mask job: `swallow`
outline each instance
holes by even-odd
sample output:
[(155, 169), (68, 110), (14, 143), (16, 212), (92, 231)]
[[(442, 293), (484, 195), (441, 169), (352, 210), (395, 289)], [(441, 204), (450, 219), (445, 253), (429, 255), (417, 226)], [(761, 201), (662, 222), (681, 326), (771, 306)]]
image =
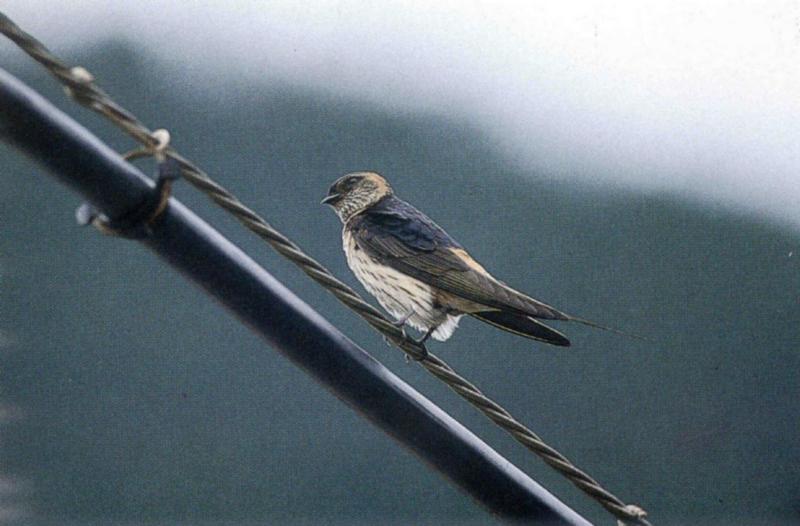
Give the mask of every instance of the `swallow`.
[(569, 346), (570, 342), (565, 335), (537, 320), (574, 321), (607, 330), (617, 331), (564, 313), (514, 289), (495, 278), (456, 241), (426, 215), (410, 204), (397, 197), (386, 179), (374, 172), (356, 172), (342, 176), (333, 183), (321, 203), (332, 206), (343, 224), (342, 241), (348, 265), (362, 285), (395, 318), (398, 326), (409, 325), (425, 334), (418, 341), (423, 344), (429, 337), (443, 342), (453, 334), (462, 316), (467, 315), (511, 333), (557, 346)]

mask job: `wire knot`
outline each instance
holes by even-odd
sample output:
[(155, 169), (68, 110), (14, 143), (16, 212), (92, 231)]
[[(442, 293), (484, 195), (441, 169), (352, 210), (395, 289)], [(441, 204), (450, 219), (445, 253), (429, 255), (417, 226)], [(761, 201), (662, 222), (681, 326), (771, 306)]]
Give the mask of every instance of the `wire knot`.
[(152, 154), (159, 163), (163, 163), (166, 159), (166, 151), (170, 145), (171, 136), (168, 130), (161, 128), (152, 132), (150, 136), (155, 143), (150, 147)]
[(145, 144), (139, 147), (129, 151), (123, 154), (123, 158), (128, 161), (146, 157), (154, 157), (158, 163), (163, 163), (169, 155), (167, 153), (170, 147), (171, 136), (168, 130), (161, 128), (144, 135)]
[[(629, 504), (624, 506), (624, 512), (628, 515), (638, 524), (647, 524), (646, 518), (648, 514), (644, 509), (634, 504)], [(626, 526), (626, 522), (623, 520), (618, 520), (617, 522), (618, 526)]]
[(95, 78), (87, 69), (81, 66), (75, 66), (70, 69), (70, 73), (75, 81), (81, 84), (89, 84), (94, 82)]
[(64, 80), (68, 83), (63, 87), (64, 91), (68, 97), (72, 98), (81, 103), (87, 104), (93, 107), (96, 103), (96, 97), (94, 96), (93, 85), (95, 78), (92, 73), (82, 66), (76, 66), (69, 69), (68, 74)]

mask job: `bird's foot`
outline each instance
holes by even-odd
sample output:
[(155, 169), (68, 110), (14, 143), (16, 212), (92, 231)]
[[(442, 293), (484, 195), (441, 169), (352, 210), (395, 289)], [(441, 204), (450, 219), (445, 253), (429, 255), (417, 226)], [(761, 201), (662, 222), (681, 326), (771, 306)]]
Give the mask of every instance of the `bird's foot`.
[(422, 345), (431, 337), (433, 333), (433, 332), (439, 327), (436, 326), (429, 328), (424, 335), (420, 338), (416, 340), (412, 340), (417, 344)]
[(401, 317), (393, 321), (392, 324), (396, 326), (397, 327), (403, 327), (406, 323), (415, 313), (413, 309), (408, 312), (408, 313)]
[[(433, 326), (426, 331), (422, 337), (415, 339), (408, 335), (405, 328), (405, 325), (410, 318), (416, 313), (413, 309), (401, 317), (391, 322), (393, 326), (400, 328), (403, 338), (418, 345), (422, 346), (431, 336), (438, 326)], [(394, 344), (387, 335), (383, 337), (388, 346), (393, 346)], [(407, 363), (412, 359), (407, 353), (405, 357)]]
[[(430, 338), (433, 333), (438, 327), (434, 326), (427, 330), (423, 336), (417, 339), (412, 338), (406, 335), (406, 338), (418, 345), (423, 346), (426, 341)], [(407, 354), (405, 356), (406, 363), (409, 363), (412, 359), (411, 355)], [(427, 350), (423, 348), (424, 352), (425, 352), (424, 356), (427, 356)]]
[[(410, 339), (409, 335), (407, 333), (405, 328), (402, 324), (398, 325), (394, 322), (392, 324), (400, 328), (402, 336), (405, 339)], [(383, 339), (389, 347), (395, 345), (388, 336), (384, 335)]]
[[(390, 322), (393, 326), (400, 328), (404, 339), (408, 339), (410, 338), (405, 330), (405, 325), (408, 320), (415, 313), (413, 309), (411, 311), (399, 318)], [(387, 344), (387, 345), (392, 346), (393, 344), (390, 339), (386, 336), (382, 337)]]

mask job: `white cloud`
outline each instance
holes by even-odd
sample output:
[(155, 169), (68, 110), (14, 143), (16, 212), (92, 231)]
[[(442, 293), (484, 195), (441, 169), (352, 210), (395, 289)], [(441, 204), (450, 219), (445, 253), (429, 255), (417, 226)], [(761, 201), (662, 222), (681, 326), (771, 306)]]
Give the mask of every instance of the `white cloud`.
[[(671, 192), (690, 198), (731, 205), (800, 227), (800, 5), (795, 2), (468, 2), (457, 1), (380, 3), (347, 1), (314, 3), (245, 1), (112, 3), (95, 1), (5, 0), (4, 11), (56, 49), (121, 33), (134, 40), (145, 39), (180, 71), (199, 75), (213, 83), (222, 74), (248, 79), (290, 81), (366, 99), (382, 105), (465, 116), (483, 129), (522, 165), (556, 177), (574, 178), (605, 186)], [(190, 65), (200, 59), (203, 68)]]

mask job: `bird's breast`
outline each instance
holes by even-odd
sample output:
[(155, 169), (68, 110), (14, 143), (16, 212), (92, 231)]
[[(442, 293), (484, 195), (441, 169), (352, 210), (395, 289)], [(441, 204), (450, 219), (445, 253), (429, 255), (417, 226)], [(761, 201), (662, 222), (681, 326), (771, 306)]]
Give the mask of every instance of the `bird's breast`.
[(384, 264), (359, 247), (350, 232), (345, 228), (343, 235), (343, 246), (349, 267), (368, 292), (374, 296), (382, 306), (394, 316), (400, 318), (414, 312), (408, 321), (414, 327), (423, 330), (441, 323), (446, 317), (446, 312), (436, 300), (432, 287), (418, 280), (400, 272)]

